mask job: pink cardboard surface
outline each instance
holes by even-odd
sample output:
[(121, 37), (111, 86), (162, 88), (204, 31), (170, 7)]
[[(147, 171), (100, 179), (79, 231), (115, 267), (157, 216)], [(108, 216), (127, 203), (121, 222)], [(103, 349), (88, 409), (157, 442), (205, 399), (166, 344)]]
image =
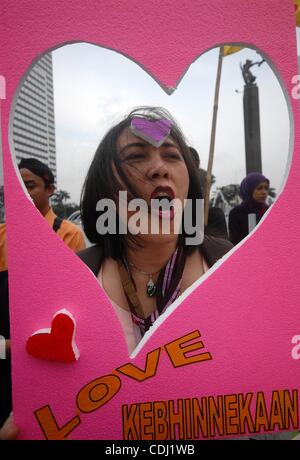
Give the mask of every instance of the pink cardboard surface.
[[(292, 1), (273, 0), (271, 7), (268, 0), (246, 1), (228, 0), (225, 7), (222, 0), (196, 2), (182, 1), (81, 2), (77, 1), (26, 2), (5, 2), (1, 16), (1, 35), (0, 74), (6, 78), (6, 100), (1, 100), (1, 122), (9, 254), (11, 329), (13, 348), (13, 389), (14, 417), (21, 430), (21, 439), (140, 439), (209, 438), (279, 430), (295, 430), (299, 425), (299, 391), (300, 361), (292, 357), (292, 338), (300, 334), (299, 313), (300, 204), (297, 198), (300, 187), (300, 126), (298, 101), (291, 99), (292, 78), (297, 72), (294, 6)], [(29, 66), (44, 52), (79, 40), (115, 50), (134, 60), (166, 88), (174, 88), (194, 60), (208, 49), (223, 43), (246, 44), (259, 49), (274, 65), (283, 84), (291, 111), (292, 149), (288, 174), (282, 193), (255, 231), (190, 292), (171, 314), (162, 319), (133, 358), (129, 357), (121, 328), (108, 299), (91, 273), (58, 239), (27, 197), (12, 159), (9, 140), (9, 123), (15, 92)], [(37, 330), (50, 327), (53, 314), (65, 308), (76, 320), (76, 343), (80, 351), (80, 359), (76, 362), (62, 363), (39, 360), (26, 353), (26, 341)], [(223, 412), (216, 421), (213, 417), (218, 411)]]

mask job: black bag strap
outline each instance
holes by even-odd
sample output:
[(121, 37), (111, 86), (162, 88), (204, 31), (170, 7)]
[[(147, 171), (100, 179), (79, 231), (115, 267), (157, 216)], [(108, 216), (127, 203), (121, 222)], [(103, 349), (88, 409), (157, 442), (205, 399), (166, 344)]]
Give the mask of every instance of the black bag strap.
[(0, 335), (5, 337), (7, 339), (11, 338), (10, 337), (9, 314), (9, 305), (8, 282), (8, 271), (6, 270), (0, 272)]
[(81, 251), (77, 252), (77, 254), (82, 261), (86, 264), (96, 277), (97, 277), (98, 274), (100, 270), (103, 260), (104, 260), (102, 248), (99, 246), (95, 245)]
[(54, 221), (53, 226), (54, 227), (52, 227), (55, 232), (57, 232), (60, 228), (63, 221), (63, 219), (57, 216)]
[(140, 318), (141, 318), (145, 319), (146, 317), (141, 306), (137, 293), (131, 278), (123, 263), (119, 260), (118, 262), (118, 266), (121, 280), (124, 291), (129, 302), (130, 308), (132, 308), (134, 313)]

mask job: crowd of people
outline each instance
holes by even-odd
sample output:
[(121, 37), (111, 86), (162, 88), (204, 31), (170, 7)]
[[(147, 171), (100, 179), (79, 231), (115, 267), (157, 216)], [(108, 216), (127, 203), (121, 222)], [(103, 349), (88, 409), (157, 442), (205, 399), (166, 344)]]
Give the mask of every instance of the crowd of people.
[[(152, 199), (166, 199), (170, 202), (176, 197), (183, 205), (182, 220), (186, 211), (185, 200), (192, 200), (192, 222), (196, 222), (196, 200), (204, 199), (199, 177), (199, 158), (196, 151), (188, 145), (178, 125), (169, 113), (163, 109), (146, 107), (132, 112), (119, 123), (110, 129), (99, 144), (87, 174), (81, 197), (81, 215), (84, 233), (93, 246), (85, 249), (84, 237), (79, 227), (56, 216), (51, 208), (50, 199), (55, 189), (55, 179), (49, 167), (34, 158), (22, 160), (19, 165), (19, 171), (32, 201), (53, 230), (81, 259), (92, 271), (110, 299), (112, 306), (122, 325), (130, 354), (153, 324), (179, 296), (221, 258), (245, 237), (260, 220), (268, 208), (266, 203), (269, 189), (269, 180), (260, 173), (253, 172), (243, 179), (240, 189), (242, 203), (230, 211), (228, 226), (223, 212), (220, 208), (211, 208), (203, 241), (198, 245), (189, 245), (187, 235), (175, 231), (173, 210), (160, 210), (158, 214), (159, 224), (167, 216), (171, 222), (169, 234), (163, 233), (160, 225), (158, 233), (133, 234), (120, 232), (118, 218), (116, 224), (116, 233), (100, 234), (97, 230), (98, 211), (97, 204), (99, 200), (108, 198), (118, 203), (118, 192), (126, 190), (130, 199), (142, 198), (150, 208)], [(10, 350), (10, 340), (8, 314), (8, 304), (6, 238), (6, 226), (1, 224), (0, 232), (1, 317), (1, 333), (6, 339), (6, 349)], [(9, 360), (1, 360), (6, 367), (1, 369), (1, 374), (0, 389), (1, 425), (11, 411), (10, 367)], [(137, 119), (147, 125), (159, 120), (167, 120), (171, 129), (159, 144), (156, 137), (145, 130), (138, 131), (132, 127)], [(16, 438), (17, 429), (10, 418), (0, 431), (0, 439)], [(128, 218), (134, 213), (128, 210)]]

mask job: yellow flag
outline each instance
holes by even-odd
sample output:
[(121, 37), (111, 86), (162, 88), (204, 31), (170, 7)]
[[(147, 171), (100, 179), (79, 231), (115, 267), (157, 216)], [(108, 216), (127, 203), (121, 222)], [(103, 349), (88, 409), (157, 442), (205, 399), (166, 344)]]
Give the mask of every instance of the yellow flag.
[(235, 53), (244, 48), (240, 46), (223, 45), (223, 56), (227, 56)]
[(296, 25), (298, 27), (300, 27), (300, 0), (294, 0), (295, 8)]

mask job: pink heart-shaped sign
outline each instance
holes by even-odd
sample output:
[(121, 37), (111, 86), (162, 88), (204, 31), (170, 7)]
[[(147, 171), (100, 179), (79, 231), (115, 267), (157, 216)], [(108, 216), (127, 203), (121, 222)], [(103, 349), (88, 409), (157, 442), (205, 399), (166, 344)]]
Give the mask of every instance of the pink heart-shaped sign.
[[(9, 4), (4, 13), (15, 39), (7, 41), (5, 25), (0, 32), (5, 43), (4, 68), (8, 82), (8, 100), (1, 106), (3, 130), (2, 138), (7, 192), (6, 209), (10, 237), (11, 321), (13, 349), (14, 415), (24, 439), (56, 438), (91, 439), (202, 439), (298, 429), (299, 425), (298, 401), (299, 364), (296, 339), (299, 335), (299, 290), (295, 275), (299, 266), (300, 252), (297, 236), (300, 230), (297, 199), (291, 208), (291, 196), (297, 196), (300, 180), (300, 162), (298, 154), (294, 157), (285, 189), (259, 229), (210, 274), (197, 281), (144, 338), (134, 356), (129, 357), (119, 319), (98, 282), (74, 254), (65, 247), (25, 196), (13, 165), (8, 138), (10, 110), (15, 90), (25, 70), (42, 51), (77, 38), (115, 49), (139, 62), (167, 86), (173, 87), (196, 57), (222, 40), (239, 40), (261, 48), (275, 65), (289, 90), (291, 85), (289, 77), (297, 72), (294, 40), (294, 16), (278, 25), (277, 17), (287, 18), (293, 12), (287, 2), (274, 0), (270, 18), (268, 2), (259, 0), (248, 3), (246, 14), (239, 1), (232, 0), (226, 9), (220, 0), (212, 15), (211, 2), (207, 0), (189, 6), (183, 2), (161, 4), (159, 17), (156, 2), (147, 2), (147, 14), (142, 22), (138, 11), (144, 12), (141, 2), (118, 4), (118, 13), (110, 3), (82, 5), (75, 0), (73, 15), (58, 17), (61, 5), (51, 2), (44, 11), (37, 3), (21, 11), (19, 1)], [(43, 359), (35, 359), (25, 351), (25, 342), (38, 323), (43, 325), (55, 305), (63, 305), (75, 314), (77, 326), (76, 339), (81, 351), (81, 359), (73, 366)], [(154, 129), (137, 124), (137, 133), (159, 143), (163, 136)], [(300, 150), (299, 129), (300, 123), (295, 101), (291, 101), (295, 118), (295, 150)], [(295, 53), (295, 58), (289, 58), (280, 45), (283, 35), (288, 49)], [(45, 18), (31, 33), (33, 17)], [(53, 331), (42, 339), (48, 351)], [(232, 23), (241, 27), (240, 33), (232, 31)], [(179, 29), (181, 38), (180, 47), (175, 46)], [(47, 23), (53, 34), (44, 34)], [(287, 221), (282, 225), (282, 215)]]

